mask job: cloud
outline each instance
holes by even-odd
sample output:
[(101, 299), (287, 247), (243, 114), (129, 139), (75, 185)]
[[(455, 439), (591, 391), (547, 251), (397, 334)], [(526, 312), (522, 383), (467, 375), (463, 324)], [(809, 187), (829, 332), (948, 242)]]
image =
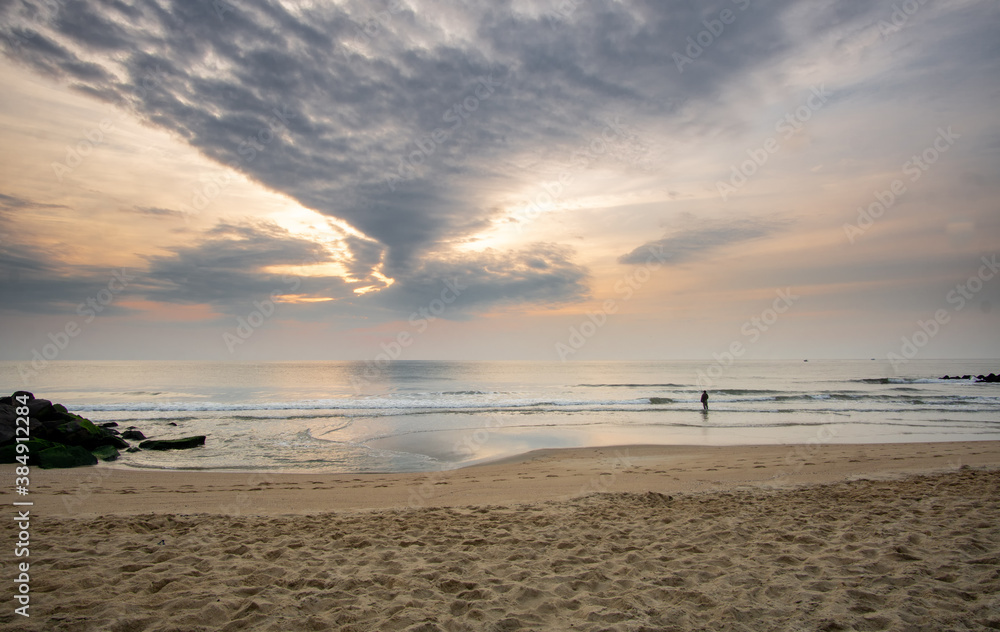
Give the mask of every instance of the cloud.
[(13, 222), (15, 213), (32, 208), (62, 208), (61, 205), (39, 203), (19, 197), (0, 193), (0, 295), (7, 297), (0, 308), (9, 310), (30, 311), (40, 308), (50, 311), (51, 307), (46, 305), (52, 301), (65, 302), (67, 296), (72, 296), (81, 287), (87, 287), (87, 282), (78, 283), (62, 274), (57, 260), (53, 254), (25, 241), (24, 237)]
[(676, 265), (703, 257), (722, 248), (770, 235), (783, 226), (780, 222), (770, 221), (739, 219), (723, 223), (714, 223), (708, 226), (697, 226), (683, 229), (674, 233), (669, 233), (662, 238), (648, 242), (619, 257), (618, 262), (623, 264), (638, 265), (649, 263), (653, 258), (668, 265)]
[[(71, 4), (11, 3), (4, 10), (3, 35), (24, 45), (8, 47), (7, 54), (45, 74), (60, 76), (78, 90), (115, 104), (126, 104), (142, 120), (176, 134), (210, 158), (226, 164), (320, 212), (343, 219), (386, 247), (392, 273), (426, 253), (445, 250), (450, 242), (483, 230), (497, 217), (486, 197), (531, 176), (511, 167), (512, 159), (541, 145), (547, 148), (543, 159), (558, 159), (590, 141), (614, 112), (631, 121), (672, 121), (679, 131), (688, 122), (683, 110), (695, 103), (708, 119), (716, 96), (734, 80), (788, 52), (810, 32), (791, 34), (777, 16), (795, 4), (785, 1), (739, 11), (740, 3), (723, 2), (696, 8), (681, 2), (579, 3), (570, 10), (531, 13), (510, 2), (477, 2), (445, 7), (433, 2), (309, 4), (290, 10), (280, 3), (254, 0), (236, 3), (170, 2), (130, 5), (89, 0)], [(685, 73), (677, 71), (674, 54), (724, 8), (736, 10), (738, 19)], [(862, 20), (856, 12), (831, 13), (830, 20)]]
[(519, 251), (500, 251), (492, 249), (459, 257), (427, 259), (401, 278), (398, 284), (372, 297), (373, 303), (404, 312), (425, 307), (440, 296), (445, 288), (459, 289), (457, 298), (450, 304), (446, 318), (459, 318), (502, 305), (553, 306), (583, 300), (589, 296), (587, 269), (573, 262), (574, 251), (568, 247), (540, 242)]
[(135, 212), (143, 215), (161, 218), (181, 218), (186, 217), (182, 211), (175, 210), (157, 207), (142, 207), (138, 206), (134, 208)]
[(194, 245), (173, 247), (169, 255), (149, 256), (149, 268), (143, 275), (142, 290), (147, 298), (157, 301), (186, 304), (210, 304), (223, 311), (237, 310), (254, 298), (267, 297), (273, 292), (329, 298), (346, 296), (351, 293), (344, 280), (337, 276), (303, 276), (288, 271), (288, 267), (306, 266), (334, 262), (334, 257), (324, 246), (292, 235), (274, 224), (259, 222), (240, 224), (219, 223)]
[[(351, 257), (343, 259), (317, 243), (292, 235), (273, 224), (258, 222), (237, 225), (222, 223), (194, 245), (172, 248), (170, 254), (152, 257), (142, 283), (143, 296), (156, 301), (190, 304), (208, 303), (228, 313), (238, 313), (253, 299), (273, 293), (337, 300), (301, 307), (300, 316), (311, 319), (342, 312), (349, 306), (356, 314), (407, 314), (441, 296), (444, 287), (459, 288), (458, 295), (444, 318), (460, 318), (502, 304), (556, 305), (586, 298), (588, 271), (572, 261), (573, 250), (552, 244), (534, 244), (524, 250), (502, 252), (490, 250), (472, 255), (425, 259), (400, 274), (395, 284), (380, 292), (358, 295), (353, 291), (368, 284), (384, 284), (372, 274), (381, 265), (385, 250), (379, 244), (349, 236), (343, 241), (350, 246)], [(347, 270), (349, 282), (343, 276), (318, 274), (313, 266), (340, 262)]]
[[(924, 4), (912, 23), (883, 38), (875, 26), (892, 7), (850, 3), (641, 0), (606, 2), (522, 3), (504, 0), (296, 3), (262, 0), (135, 3), (95, 0), (66, 3), (25, 0), (0, 4), (0, 36), (5, 56), (94, 99), (126, 108), (137, 118), (309, 209), (343, 220), (364, 235), (345, 235), (334, 249), (265, 224), (225, 224), (148, 259), (149, 268), (133, 289), (156, 301), (211, 304), (224, 311), (235, 311), (254, 297), (285, 289), (286, 268), (323, 262), (331, 268), (300, 275), (298, 294), (338, 299), (310, 307), (316, 315), (344, 310), (391, 317), (429, 304), (451, 278), (467, 288), (451, 312), (458, 316), (505, 304), (554, 305), (586, 298), (589, 273), (572, 250), (550, 243), (476, 252), (459, 247), (507, 217), (504, 203), (538, 191), (582, 147), (589, 147), (610, 119), (618, 119), (660, 159), (648, 188), (695, 190), (703, 173), (678, 173), (667, 161), (685, 162), (679, 150), (718, 142), (759, 126), (786, 91), (832, 76), (845, 109), (861, 101), (901, 100), (941, 112), (939, 95), (966, 94), (950, 88), (996, 73), (996, 9), (988, 3), (961, 3), (953, 9)], [(5, 244), (0, 253), (0, 280), (27, 292), (22, 308), (53, 309), (106, 283), (107, 270), (67, 269), (30, 246)], [(782, 229), (780, 222), (764, 219), (682, 226), (619, 257), (621, 264), (645, 263), (650, 248), (660, 248), (674, 265), (696, 260)], [(575, 182), (585, 182), (588, 169), (625, 172), (639, 164), (635, 156), (613, 160), (605, 156), (574, 168)], [(687, 47), (727, 9), (736, 19), (699, 49)], [(132, 210), (151, 219), (181, 216), (183, 210), (143, 205)], [(0, 194), (0, 221), (30, 202)], [(916, 28), (917, 22), (936, 18), (934, 30)], [(717, 159), (708, 148), (691, 162)], [(357, 296), (366, 283), (385, 289)], [(870, 141), (896, 149), (878, 133)], [(678, 54), (692, 59), (678, 69)], [(980, 89), (992, 99), (990, 81)]]

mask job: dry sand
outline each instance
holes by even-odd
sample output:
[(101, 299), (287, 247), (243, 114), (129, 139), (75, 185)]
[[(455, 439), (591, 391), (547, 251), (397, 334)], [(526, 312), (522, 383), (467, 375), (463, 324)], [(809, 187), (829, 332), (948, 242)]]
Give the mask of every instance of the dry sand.
[[(31, 472), (31, 618), (16, 616), (12, 591), (0, 616), (2, 629), (67, 631), (332, 630), (1000, 630), (1000, 442), (967, 443), (740, 447), (730, 448), (638, 446), (537, 452), (496, 464), (433, 474), (356, 475), (157, 472), (104, 468)], [(0, 521), (5, 553), (4, 583), (16, 578), (13, 550), (16, 537), (12, 465), (3, 467), (8, 518)]]

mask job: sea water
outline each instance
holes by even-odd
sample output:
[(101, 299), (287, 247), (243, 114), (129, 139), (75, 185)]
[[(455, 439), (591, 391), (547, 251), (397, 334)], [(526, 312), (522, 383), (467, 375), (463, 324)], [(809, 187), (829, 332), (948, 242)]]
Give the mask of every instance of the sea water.
[[(122, 454), (119, 466), (144, 468), (354, 472), (442, 470), (514, 455), (540, 448), (652, 444), (675, 445), (725, 445), (1000, 440), (1000, 384), (938, 379), (945, 374), (986, 374), (1000, 369), (998, 361), (912, 360), (898, 370), (884, 361), (783, 361), (703, 362), (396, 362), (383, 366), (357, 362), (212, 363), (202, 362), (51, 362), (25, 385), (14, 363), (0, 363), (0, 389), (9, 392), (26, 389), (99, 423), (115, 421), (121, 430), (133, 425), (151, 439), (207, 434), (206, 446), (190, 450)], [(702, 410), (701, 390), (709, 391), (709, 410)]]

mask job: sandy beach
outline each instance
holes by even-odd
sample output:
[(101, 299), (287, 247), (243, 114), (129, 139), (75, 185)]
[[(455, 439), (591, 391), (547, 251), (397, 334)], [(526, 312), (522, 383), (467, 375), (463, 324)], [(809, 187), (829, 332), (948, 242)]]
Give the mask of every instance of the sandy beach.
[[(6, 629), (77, 631), (321, 630), (1000, 630), (1000, 442), (940, 443), (734, 447), (646, 446), (537, 451), (499, 463), (437, 473), (355, 475), (137, 471), (110, 467), (45, 471), (32, 467), (30, 557), (14, 558), (15, 520), (1, 521), (7, 549), (6, 580), (15, 579), (17, 561), (30, 561), (30, 619), (12, 613), (17, 604), (10, 593), (0, 623)], [(4, 466), (3, 503), (14, 513), (13, 466)]]

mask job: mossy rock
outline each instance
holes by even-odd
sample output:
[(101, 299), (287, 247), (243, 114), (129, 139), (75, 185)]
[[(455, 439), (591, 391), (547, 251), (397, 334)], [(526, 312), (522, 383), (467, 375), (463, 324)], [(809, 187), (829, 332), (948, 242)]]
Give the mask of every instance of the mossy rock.
[(90, 451), (96, 457), (102, 461), (114, 461), (121, 455), (115, 447), (108, 445), (102, 445)]
[(160, 450), (183, 449), (188, 449), (204, 445), (207, 436), (201, 435), (175, 439), (151, 440), (144, 441), (139, 444), (140, 448), (144, 450)]
[(99, 428), (89, 420), (72, 413), (66, 413), (74, 418), (73, 420), (59, 426), (57, 429), (65, 434), (71, 434), (77, 431), (77, 426), (85, 430), (90, 434), (96, 436), (105, 436)]
[[(33, 439), (23, 443), (28, 446), (28, 465), (39, 465), (39, 460), (38, 456), (41, 451), (57, 445), (49, 441), (37, 439)], [(6, 464), (21, 463), (15, 459), (18, 455), (16, 446), (19, 444), (11, 444), (0, 447), (0, 464)]]
[(56, 446), (38, 452), (39, 466), (43, 469), (66, 468), (78, 467), (97, 464), (98, 460), (91, 452), (79, 446), (56, 445)]

